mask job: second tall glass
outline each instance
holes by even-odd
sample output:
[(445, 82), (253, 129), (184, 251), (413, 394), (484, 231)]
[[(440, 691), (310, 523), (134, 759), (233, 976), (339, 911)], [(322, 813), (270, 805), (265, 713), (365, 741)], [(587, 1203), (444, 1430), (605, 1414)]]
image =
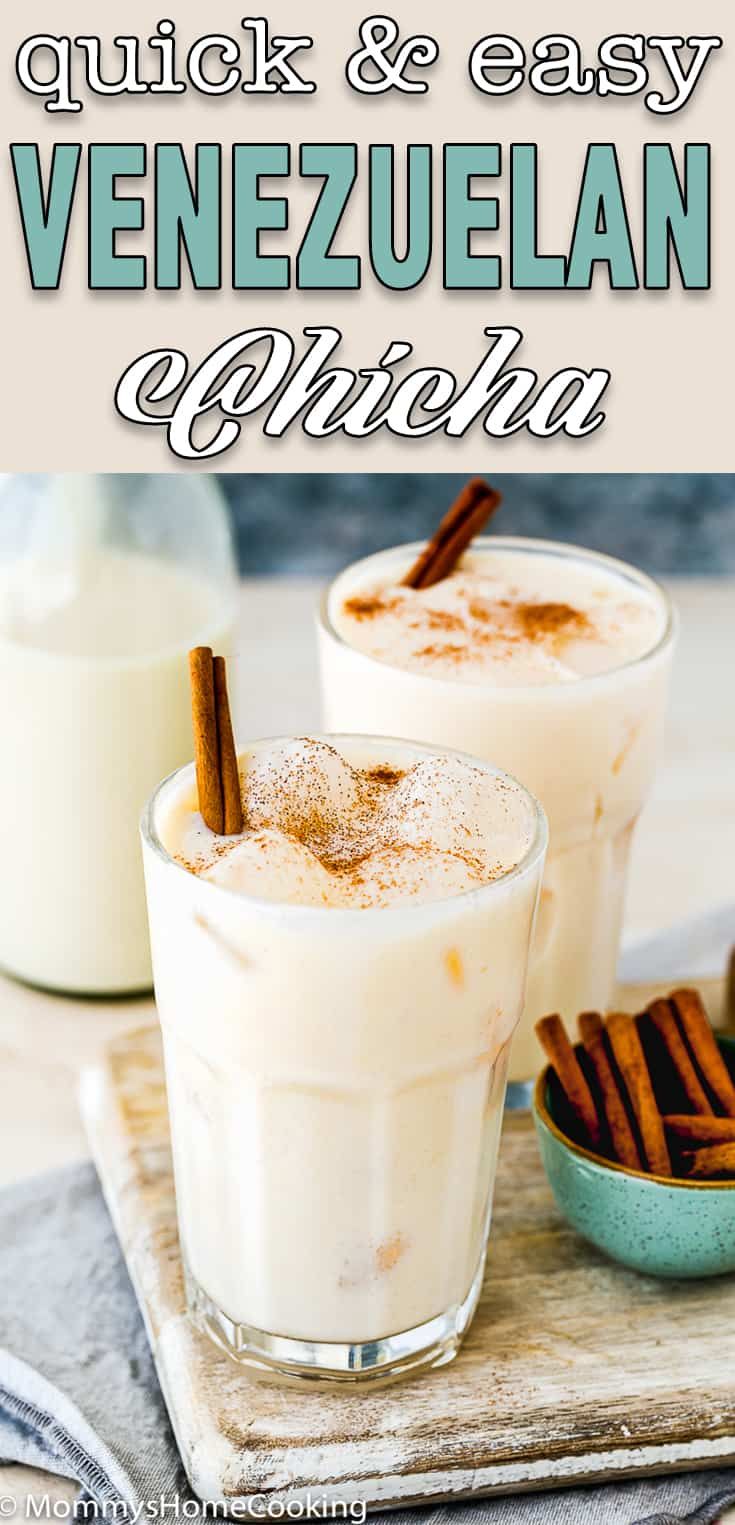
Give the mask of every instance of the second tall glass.
[(499, 765), (521, 780), (542, 802), (549, 822), (550, 844), (531, 959), (525, 1012), (515, 1038), (510, 1060), (510, 1080), (526, 1081), (537, 1071), (540, 1055), (532, 1025), (550, 1010), (573, 1015), (586, 1008), (605, 1009), (613, 998), (627, 868), (633, 829), (653, 778), (661, 738), (674, 634), (674, 616), (663, 589), (642, 573), (612, 558), (554, 543), (495, 536), (473, 541), (472, 562), (500, 552), (516, 561), (523, 580), (523, 557), (548, 558), (548, 596), (552, 598), (559, 562), (572, 562), (581, 577), (610, 579), (653, 602), (660, 612), (660, 638), (641, 657), (576, 681), (502, 686), (412, 670), (357, 650), (336, 627), (333, 616), (340, 600), (365, 587), (397, 585), (421, 547), (414, 544), (390, 549), (346, 569), (326, 593), (320, 611), (319, 630), (324, 719), (328, 729), (363, 729), (458, 748)]

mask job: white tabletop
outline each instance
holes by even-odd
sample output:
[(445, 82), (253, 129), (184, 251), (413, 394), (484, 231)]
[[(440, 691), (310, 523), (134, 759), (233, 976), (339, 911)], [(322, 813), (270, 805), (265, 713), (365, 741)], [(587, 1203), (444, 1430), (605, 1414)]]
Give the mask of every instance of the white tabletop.
[[(735, 578), (719, 580), (679, 579), (670, 585), (681, 616), (681, 639), (676, 659), (666, 747), (654, 792), (639, 825), (634, 846), (625, 927), (625, 942), (735, 899), (735, 707), (732, 703), (732, 657), (735, 629)], [(0, 978), (0, 1185), (84, 1156), (87, 1151), (76, 1108), (74, 1075), (107, 1038), (146, 1019), (150, 1002), (84, 1002), (45, 995)], [(253, 736), (306, 731), (320, 726), (313, 624), (316, 585), (313, 581), (261, 579), (243, 583), (238, 653), (231, 670), (240, 733)], [(0, 1490), (23, 1500), (28, 1490), (44, 1492), (48, 1483), (20, 1468), (0, 1468)], [(69, 1497), (70, 1489), (59, 1482), (52, 1497)]]

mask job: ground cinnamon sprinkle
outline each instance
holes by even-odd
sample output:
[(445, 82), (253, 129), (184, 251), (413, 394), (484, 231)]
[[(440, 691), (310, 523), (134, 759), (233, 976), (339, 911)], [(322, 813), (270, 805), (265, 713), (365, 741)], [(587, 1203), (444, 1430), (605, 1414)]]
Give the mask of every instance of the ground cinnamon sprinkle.
[(577, 637), (594, 632), (593, 623), (585, 612), (563, 602), (521, 601), (515, 598), (479, 598), (468, 588), (464, 588), (460, 574), (453, 573), (445, 581), (455, 581), (463, 607), (459, 610), (431, 607), (417, 603), (414, 593), (409, 600), (396, 594), (368, 593), (351, 597), (343, 603), (343, 612), (358, 621), (372, 620), (391, 614), (409, 629), (427, 637), (442, 632), (457, 639), (446, 643), (429, 639), (411, 653), (415, 659), (458, 663), (470, 662), (481, 648), (492, 647), (496, 659), (509, 658), (524, 641), (535, 643)]
[(387, 612), (393, 606), (393, 602), (385, 600), (377, 595), (372, 596), (354, 596), (346, 600), (343, 605), (343, 612), (359, 620), (371, 618), (379, 614)]
[[(269, 833), (275, 832), (303, 846), (344, 889), (345, 904), (378, 906), (410, 892), (412, 881), (422, 881), (424, 863), (431, 874), (446, 875), (448, 883), (484, 884), (503, 874), (504, 864), (489, 855), (484, 837), (471, 829), (472, 815), (460, 800), (451, 840), (436, 841), (435, 792), (446, 768), (439, 758), (403, 769), (384, 761), (362, 769), (347, 766), (341, 782), (335, 777), (330, 759), (340, 757), (326, 742), (301, 737), (280, 759), (274, 771), (256, 756), (245, 765), (242, 776), (244, 835), (250, 838), (251, 855), (269, 851)], [(233, 850), (242, 837), (221, 837), (205, 843), (199, 861), (187, 862), (181, 854), (178, 860), (193, 873), (203, 873)], [(447, 972), (454, 983), (460, 984), (462, 972), (458, 955), (451, 956)], [(328, 903), (342, 904), (342, 893), (337, 891), (337, 900)]]
[(479, 623), (488, 623), (491, 618), (491, 612), (487, 605), (475, 600), (471, 600), (468, 605), (468, 610), (470, 617)]
[(366, 771), (366, 777), (372, 781), (381, 784), (392, 786), (399, 782), (405, 775), (405, 770), (392, 768), (387, 765), (381, 765), (372, 768)]
[[(402, 841), (394, 811), (403, 808), (393, 804), (393, 792), (409, 772), (385, 763), (355, 772), (357, 794), (348, 816), (320, 780), (312, 758), (320, 746), (304, 738), (305, 751), (301, 758), (292, 758), (290, 780), (274, 802), (268, 785), (260, 787), (253, 769), (247, 773), (245, 796), (247, 824), (250, 829), (274, 828), (309, 848), (326, 870), (356, 888), (364, 883), (367, 865), (372, 883), (386, 893), (396, 887), (395, 869), (391, 869), (390, 855), (420, 859), (433, 856), (436, 850), (432, 841)], [(459, 859), (477, 880), (484, 878), (484, 865), (470, 848), (447, 851), (447, 856)], [(420, 796), (412, 801), (413, 807), (425, 804)], [(302, 790), (300, 780), (307, 785)]]
[(546, 635), (574, 630), (580, 632), (590, 628), (590, 622), (586, 614), (567, 604), (559, 603), (529, 603), (517, 604), (515, 612), (516, 618), (521, 625), (524, 633), (529, 639), (539, 639)]
[(471, 654), (469, 647), (457, 644), (445, 644), (433, 643), (415, 651), (414, 656), (421, 658), (440, 658), (458, 661), (467, 660)]
[(422, 612), (420, 620), (411, 623), (410, 628), (418, 629), (423, 626), (430, 630), (444, 631), (449, 632), (466, 630), (466, 623), (460, 615), (447, 610), (425, 608)]

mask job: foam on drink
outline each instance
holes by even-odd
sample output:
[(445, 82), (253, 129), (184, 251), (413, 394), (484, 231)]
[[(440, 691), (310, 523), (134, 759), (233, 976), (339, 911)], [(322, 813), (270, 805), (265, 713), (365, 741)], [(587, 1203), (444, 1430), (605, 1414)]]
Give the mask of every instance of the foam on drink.
[(581, 678), (601, 674), (634, 660), (657, 644), (665, 624), (660, 603), (610, 571), (569, 560), (551, 560), (548, 553), (518, 553), (490, 549), (467, 553), (453, 572), (427, 589), (414, 589), (401, 585), (402, 562), (380, 577), (369, 563), (336, 580), (330, 597), (329, 614), (337, 633), (353, 647), (384, 663), (465, 683), (490, 683), (496, 686), (544, 685), (575, 682)]
[(236, 892), (267, 900), (301, 905), (361, 909), (387, 907), (405, 900), (420, 904), (460, 893), (494, 880), (516, 866), (530, 847), (533, 828), (523, 793), (510, 779), (489, 775), (458, 758), (437, 755), (401, 769), (376, 759), (360, 767), (325, 741), (306, 737), (280, 743), (241, 761), (241, 785), (246, 829), (238, 836), (218, 836), (204, 825), (191, 789), (181, 793), (162, 826), (163, 839), (178, 861), (195, 873)]

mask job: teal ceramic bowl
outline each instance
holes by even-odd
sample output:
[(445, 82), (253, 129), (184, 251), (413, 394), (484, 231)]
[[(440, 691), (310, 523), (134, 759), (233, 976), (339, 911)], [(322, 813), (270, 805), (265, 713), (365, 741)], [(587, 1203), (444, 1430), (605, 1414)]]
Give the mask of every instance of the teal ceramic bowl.
[[(630, 1170), (602, 1161), (565, 1137), (552, 1116), (548, 1068), (538, 1077), (534, 1099), (534, 1118), (544, 1167), (560, 1212), (579, 1233), (612, 1258), (633, 1269), (653, 1276), (673, 1278), (701, 1278), (735, 1271), (735, 1180), (706, 1182), (672, 1181)], [(718, 1039), (730, 1069), (735, 1065), (735, 1039)]]

